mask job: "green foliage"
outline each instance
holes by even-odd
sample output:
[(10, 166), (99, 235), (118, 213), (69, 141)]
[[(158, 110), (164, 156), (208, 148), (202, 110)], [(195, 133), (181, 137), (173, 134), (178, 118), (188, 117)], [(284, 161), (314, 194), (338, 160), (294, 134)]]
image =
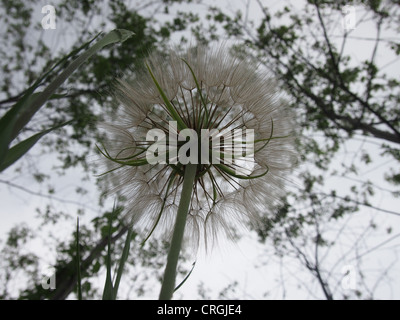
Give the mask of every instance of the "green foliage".
[[(34, 94), (34, 92), (56, 68), (78, 52), (87, 47), (96, 37), (83, 45), (83, 46), (64, 57), (53, 67), (35, 82), (31, 87), (27, 89), (24, 95), (0, 120), (0, 172), (11, 165), (25, 154), (44, 135), (60, 127), (60, 125), (58, 125), (34, 135), (15, 146), (9, 149), (9, 145), (23, 128), (27, 125), (34, 115), (66, 80), (75, 70), (94, 54), (105, 46), (118, 42), (123, 42), (133, 35), (130, 31), (116, 29), (106, 35), (91, 47), (86, 50), (77, 58), (70, 63), (41, 93)], [(61, 125), (68, 124), (68, 122)]]

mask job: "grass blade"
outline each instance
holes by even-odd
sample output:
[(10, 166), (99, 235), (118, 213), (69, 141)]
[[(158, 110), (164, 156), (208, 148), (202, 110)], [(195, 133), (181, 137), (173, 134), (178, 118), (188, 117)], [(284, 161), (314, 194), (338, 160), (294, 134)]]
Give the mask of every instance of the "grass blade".
[(116, 300), (119, 286), (123, 271), (125, 263), (127, 260), (129, 253), (130, 248), (130, 244), (132, 239), (133, 232), (131, 227), (128, 227), (128, 230), (127, 235), (119, 265), (114, 285), (113, 292), (113, 300)]
[(28, 100), (30, 96), (33, 92), (35, 88), (30, 88), (27, 92), (27, 94), (16, 103), (0, 120), (0, 165), (2, 165), (6, 158), (9, 149), (9, 145), (12, 140), (12, 136), (15, 124), (18, 118), (18, 112)]
[(111, 246), (112, 226), (112, 220), (110, 216), (109, 226), (108, 237), (108, 247), (107, 252), (106, 267), (107, 269), (106, 280), (104, 288), (102, 300), (113, 300), (114, 297), (112, 280), (111, 271)]
[(89, 58), (103, 48), (108, 45), (124, 41), (135, 33), (125, 30), (114, 29), (97, 42), (68, 65), (65, 70), (50, 83), (46, 89), (37, 96), (27, 108), (26, 108), (30, 115), (30, 118), (27, 119), (16, 128), (16, 130), (20, 131), (30, 119), (40, 108), (55, 92), (66, 80), (67, 78)]
[(188, 274), (186, 276), (181, 283), (177, 286), (176, 287), (174, 290), (175, 293), (187, 280), (191, 274), (195, 266), (196, 262), (195, 260), (192, 265), (192, 267)]
[(68, 124), (73, 121), (69, 121), (38, 133), (17, 144), (7, 151), (2, 163), (0, 165), (0, 172), (4, 170), (13, 164), (18, 160), (26, 153), (45, 135), (50, 132)]
[[(35, 112), (29, 106), (42, 92), (33, 93), (52, 72), (56, 72), (56, 68), (63, 65), (69, 58), (74, 56), (87, 47), (101, 34), (99, 34), (78, 48), (72, 51), (61, 59), (43, 75), (37, 79), (33, 85), (23, 92), (22, 96), (15, 105), (12, 106), (0, 120), (0, 136), (3, 140), (6, 136), (8, 137), (7, 141), (8, 145), (17, 135), (24, 126), (31, 119)], [(4, 134), (4, 133), (8, 126), (12, 132), (9, 136)], [(51, 98), (57, 96), (53, 94)], [(3, 146), (2, 140), (0, 146)]]
[(76, 251), (77, 267), (77, 286), (78, 300), (82, 300), (82, 295), (81, 278), (81, 274), (80, 257), (80, 253), (79, 234), (79, 216), (77, 219), (76, 242), (76, 247), (77, 253)]
[[(34, 95), (34, 92), (43, 80), (59, 65), (70, 57), (75, 50), (65, 57), (43, 76), (36, 81), (31, 87), (27, 89), (24, 95), (0, 120), (0, 166), (7, 156), (9, 146), (12, 141), (30, 120), (46, 101), (52, 97), (57, 89), (64, 83), (69, 76), (89, 58), (97, 52), (106, 46), (112, 44), (119, 42), (123, 42), (133, 35), (134, 33), (130, 31), (119, 29), (115, 29), (107, 34), (73, 61), (40, 93)], [(82, 48), (91, 43), (97, 36), (81, 47)]]

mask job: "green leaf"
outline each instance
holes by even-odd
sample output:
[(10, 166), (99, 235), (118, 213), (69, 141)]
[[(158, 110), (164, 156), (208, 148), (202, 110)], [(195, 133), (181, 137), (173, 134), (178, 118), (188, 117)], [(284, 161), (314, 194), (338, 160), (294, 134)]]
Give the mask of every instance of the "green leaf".
[(77, 219), (76, 242), (76, 251), (77, 269), (77, 286), (78, 296), (78, 300), (82, 300), (82, 296), (81, 277), (80, 256), (80, 252), (79, 235), (79, 216)]
[[(0, 120), (0, 148), (4, 147), (7, 143), (6, 151), (10, 142), (17, 136), (19, 132), (35, 113), (36, 111), (32, 108), (28, 108), (32, 103), (41, 93), (33, 93), (40, 85), (58, 66), (63, 65), (71, 57), (75, 55), (86, 47), (100, 35), (100, 33), (91, 40), (84, 44), (80, 47), (72, 51), (61, 59), (47, 72), (36, 80), (34, 84), (25, 91), (22, 97)], [(5, 154), (7, 152), (1, 152), (0, 157)]]
[[(182, 59), (182, 60), (188, 67), (190, 71), (195, 82), (196, 86), (198, 92), (202, 103), (205, 111), (205, 122), (207, 125), (208, 121), (209, 115), (207, 108), (207, 105), (205, 100), (202, 94), (201, 89), (199, 85), (198, 81), (195, 75), (193, 70), (189, 64), (185, 59)], [(203, 123), (203, 119), (201, 119), (200, 122), (201, 125)]]
[(263, 173), (255, 176), (251, 176), (237, 175), (234, 170), (222, 164), (215, 164), (215, 166), (227, 174), (228, 174), (236, 178), (241, 179), (247, 180), (252, 179), (259, 178), (265, 175), (269, 172), (269, 168), (267, 167), (266, 171)]
[(142, 248), (146, 242), (150, 237), (153, 233), (158, 224), (163, 213), (166, 201), (172, 185), (175, 180), (176, 176), (176, 170), (173, 170), (170, 175), (168, 179), (169, 181), (165, 194), (161, 208), (157, 218), (153, 226), (148, 235), (143, 241), (141, 244)]
[(170, 114), (173, 119), (177, 122), (178, 128), (180, 130), (187, 128), (186, 124), (183, 121), (179, 114), (175, 109), (175, 108), (168, 99), (165, 93), (159, 84), (152, 71), (148, 64), (146, 62), (146, 66), (150, 74), (152, 79), (158, 90), (164, 102), (166, 107)]
[(174, 292), (176, 292), (187, 280), (191, 274), (195, 266), (196, 262), (195, 260), (192, 265), (192, 267), (188, 274), (186, 276), (183, 280), (179, 285), (175, 287)]
[(4, 170), (13, 164), (18, 160), (34, 146), (42, 137), (48, 133), (61, 127), (71, 123), (73, 121), (69, 121), (64, 123), (43, 131), (36, 134), (17, 144), (7, 151), (5, 158), (0, 166), (0, 172)]
[(125, 30), (119, 30), (117, 29), (110, 32), (92, 46), (67, 66), (65, 70), (51, 82), (45, 90), (38, 95), (27, 109), (33, 115), (55, 92), (68, 78), (74, 71), (78, 68), (88, 59), (93, 55), (106, 46), (114, 43), (123, 42), (135, 33)]
[[(96, 147), (101, 154), (108, 159), (114, 162), (122, 165), (133, 166), (140, 166), (148, 164), (148, 163), (147, 159), (143, 158), (144, 159), (135, 159), (128, 161), (121, 161), (116, 158), (111, 157), (111, 156), (107, 151), (105, 147), (103, 145), (104, 151), (102, 150), (96, 145)], [(138, 155), (143, 153), (144, 152), (140, 152)], [(111, 170), (106, 173), (113, 171), (114, 170)]]
[[(121, 43), (125, 41), (134, 35), (135, 33), (131, 31), (123, 29), (115, 29), (109, 33), (111, 34), (110, 36), (110, 41), (115, 42), (121, 42)], [(111, 39), (115, 39), (113, 40), (111, 40)]]
[[(81, 66), (84, 62), (98, 51), (108, 45), (115, 43), (124, 41), (135, 33), (125, 30), (119, 30), (117, 29), (110, 32), (106, 35), (67, 66), (65, 70), (54, 79), (41, 93), (35, 94), (33, 93), (43, 80), (63, 61), (70, 57), (75, 50), (58, 62), (52, 69), (39, 79), (26, 91), (24, 95), (0, 120), (0, 165), (3, 165), (7, 155), (9, 146), (12, 141), (40, 108), (45, 102), (53, 96), (55, 92), (77, 68)], [(99, 36), (96, 37), (83, 45), (82, 48)]]
[(31, 93), (35, 90), (32, 88), (28, 90), (27, 95), (20, 99), (0, 120), (0, 165), (2, 165), (6, 158), (8, 151), (10, 142), (12, 141), (12, 136), (15, 124), (18, 118), (18, 112), (28, 100)]
[(131, 240), (132, 240), (133, 231), (131, 227), (128, 227), (128, 230), (126, 239), (123, 250), (118, 269), (116, 279), (114, 285), (113, 296), (113, 300), (116, 300), (119, 286), (123, 271), (125, 263), (127, 260), (129, 253)]
[[(111, 246), (112, 226), (112, 220), (110, 217), (109, 221), (108, 232), (108, 245), (107, 254), (106, 265), (107, 271), (106, 276), (106, 280), (103, 293), (102, 300), (114, 300), (114, 291), (111, 274)], [(115, 209), (115, 204), (114, 206), (113, 213)]]
[[(267, 140), (266, 138), (266, 143), (261, 147), (259, 149), (255, 150), (255, 153), (259, 152), (261, 150), (267, 146), (272, 138), (274, 129), (274, 123), (272, 117), (271, 120), (271, 131), (270, 136)], [(259, 142), (260, 141), (262, 140), (256, 140), (255, 143)]]

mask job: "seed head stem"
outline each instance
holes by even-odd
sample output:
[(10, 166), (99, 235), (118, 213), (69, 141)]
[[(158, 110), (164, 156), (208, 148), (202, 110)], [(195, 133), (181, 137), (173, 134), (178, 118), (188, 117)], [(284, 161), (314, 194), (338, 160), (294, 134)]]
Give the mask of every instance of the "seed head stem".
[(182, 243), (187, 216), (191, 200), (192, 193), (197, 169), (197, 165), (188, 163), (185, 167), (183, 186), (176, 219), (174, 230), (167, 259), (167, 263), (165, 271), (159, 298), (161, 300), (170, 300), (174, 292), (177, 264)]

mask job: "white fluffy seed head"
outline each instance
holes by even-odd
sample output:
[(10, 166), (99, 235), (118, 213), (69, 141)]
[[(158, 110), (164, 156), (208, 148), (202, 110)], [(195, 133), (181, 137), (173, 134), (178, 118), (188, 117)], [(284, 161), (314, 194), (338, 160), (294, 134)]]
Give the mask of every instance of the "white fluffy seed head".
[[(205, 166), (199, 165), (185, 231), (187, 242), (196, 247), (203, 241), (210, 245), (222, 229), (228, 236), (231, 230), (239, 226), (260, 223), (259, 214), (271, 211), (285, 194), (285, 182), (296, 162), (293, 132), (293, 119), (284, 101), (279, 96), (279, 88), (276, 81), (255, 65), (247, 63), (231, 55), (226, 46), (211, 47), (190, 47), (183, 55), (172, 50), (167, 54), (151, 54), (147, 60), (147, 65), (168, 99), (187, 127), (197, 130), (203, 128), (227, 131), (237, 129), (254, 129), (255, 152), (254, 161), (240, 172), (248, 172), (248, 177), (261, 176), (254, 179), (246, 179), (228, 174), (216, 166)], [(110, 168), (121, 167), (111, 173), (114, 186), (111, 191), (122, 193), (127, 200), (125, 216), (146, 234), (156, 226), (155, 231), (168, 237), (172, 233), (182, 186), (184, 166), (179, 169), (168, 164), (123, 165), (114, 162)], [(104, 144), (112, 159), (143, 159), (142, 150), (148, 146), (145, 141), (146, 131), (155, 128), (168, 132), (168, 123), (172, 118), (149, 71), (145, 69), (132, 80), (118, 80), (117, 97), (120, 104), (115, 122), (104, 128), (109, 141)], [(208, 110), (208, 122), (201, 122), (199, 115), (205, 99)], [(234, 161), (232, 167), (244, 167), (243, 162)]]

